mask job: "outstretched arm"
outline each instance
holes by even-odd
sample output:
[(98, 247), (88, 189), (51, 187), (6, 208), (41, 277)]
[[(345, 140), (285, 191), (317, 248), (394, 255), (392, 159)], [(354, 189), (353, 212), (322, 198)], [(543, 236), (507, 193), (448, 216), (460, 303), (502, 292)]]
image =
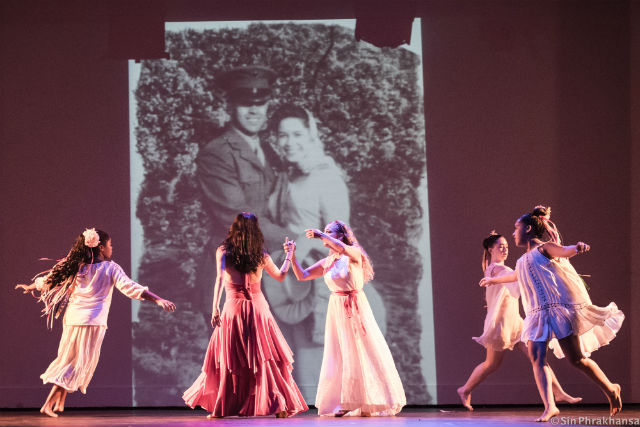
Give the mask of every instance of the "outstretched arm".
[(152, 301), (159, 306), (165, 311), (170, 312), (174, 312), (176, 308), (174, 303), (170, 301), (160, 297), (149, 290), (145, 290), (140, 297), (144, 300)]
[(576, 254), (588, 252), (590, 250), (590, 246), (583, 242), (578, 242), (577, 244), (568, 246), (564, 246), (551, 242), (547, 242), (541, 246), (544, 251), (552, 258), (569, 258), (575, 256)]
[(488, 278), (482, 278), (479, 284), (482, 287), (490, 286), (492, 285), (512, 282), (517, 281), (517, 275), (515, 271), (512, 273), (496, 277)]
[(307, 229), (305, 231), (307, 238), (319, 238), (328, 244), (329, 247), (341, 255), (346, 254), (353, 262), (360, 263), (362, 259), (362, 253), (361, 249), (357, 246), (352, 245), (348, 245), (341, 241), (332, 237), (317, 229)]
[(315, 279), (322, 276), (324, 272), (323, 266), (326, 258), (321, 259), (306, 269), (302, 268), (297, 260), (296, 255), (296, 245), (295, 241), (289, 241), (287, 246), (285, 242), (285, 251), (289, 251), (291, 253), (292, 263), (292, 267), (295, 275), (298, 281), (307, 281)]

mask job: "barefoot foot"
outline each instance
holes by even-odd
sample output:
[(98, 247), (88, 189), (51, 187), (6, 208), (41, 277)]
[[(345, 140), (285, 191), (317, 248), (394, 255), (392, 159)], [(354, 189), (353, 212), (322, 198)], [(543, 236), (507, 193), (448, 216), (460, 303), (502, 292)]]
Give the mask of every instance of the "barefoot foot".
[(547, 408), (540, 417), (535, 420), (537, 422), (546, 422), (553, 417), (559, 414), (560, 412), (558, 408), (554, 406), (553, 407)]
[(275, 417), (278, 418), (287, 418), (289, 415), (287, 411), (283, 410), (275, 414)]
[(40, 410), (40, 412), (50, 417), (59, 417), (57, 416), (59, 415), (52, 411), (51, 407), (47, 406), (43, 406)]
[(336, 417), (342, 417), (348, 413), (350, 411), (346, 410), (340, 410), (334, 413), (335, 418)]
[(613, 390), (609, 392), (608, 398), (610, 405), (610, 416), (614, 416), (622, 410), (621, 389), (620, 384), (613, 384)]
[(570, 395), (563, 391), (563, 392), (555, 394), (554, 395), (554, 400), (557, 402), (564, 402), (572, 404), (578, 403), (578, 402), (582, 401), (582, 397), (574, 397)]
[(467, 410), (472, 411), (473, 411), (473, 408), (470, 403), (471, 395), (471, 393), (465, 393), (464, 388), (465, 387), (461, 387), (457, 389), (457, 394), (458, 394), (462, 404)]

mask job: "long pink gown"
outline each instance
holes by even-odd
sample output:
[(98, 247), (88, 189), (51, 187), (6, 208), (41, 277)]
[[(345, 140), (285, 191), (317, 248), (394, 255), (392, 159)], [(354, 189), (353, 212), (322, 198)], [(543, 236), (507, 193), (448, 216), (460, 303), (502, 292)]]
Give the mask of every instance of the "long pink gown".
[(234, 283), (224, 280), (226, 299), (221, 315), (221, 325), (214, 329), (206, 354), (201, 374), (183, 396), (185, 403), (192, 408), (199, 405), (216, 417), (239, 415), (244, 416), (272, 415), (284, 411), (291, 415), (307, 410), (307, 406), (291, 375), (293, 361), (292, 352), (276, 323), (261, 289), (260, 282), (248, 283), (248, 275), (245, 275), (245, 283)]

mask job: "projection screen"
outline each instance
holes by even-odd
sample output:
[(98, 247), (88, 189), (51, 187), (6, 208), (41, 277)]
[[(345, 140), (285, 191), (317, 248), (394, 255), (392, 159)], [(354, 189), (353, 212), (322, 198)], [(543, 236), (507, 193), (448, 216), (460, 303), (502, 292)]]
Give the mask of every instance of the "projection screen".
[[(282, 246), (285, 236), (296, 241), (303, 266), (326, 256), (326, 250), (319, 241), (304, 238), (304, 228), (323, 228), (330, 220), (339, 219), (349, 223), (374, 264), (375, 278), (364, 290), (391, 350), (410, 404), (437, 404), (425, 146), (420, 24), (416, 19), (410, 44), (394, 49), (376, 47), (354, 38), (355, 20), (326, 21), (191, 22), (166, 24), (166, 47), (170, 59), (130, 61), (130, 108), (132, 277), (175, 302), (178, 308), (172, 316), (159, 316), (153, 305), (133, 303), (133, 405), (138, 406), (182, 405), (181, 394), (199, 374), (212, 330), (210, 323), (215, 268), (212, 253), (234, 218), (212, 214), (216, 200), (204, 193), (198, 180), (199, 153), (228, 127), (231, 114), (219, 76), (235, 67), (254, 65), (269, 67), (277, 73), (268, 115), (285, 102), (305, 107), (317, 120), (320, 141), (302, 168), (286, 156), (269, 127), (260, 132), (261, 145), (276, 161), (267, 163), (271, 173), (298, 187), (298, 196), (286, 209), (277, 203), (280, 189), (274, 188), (266, 201), (250, 209), (258, 214), (261, 222), (275, 225), (268, 230), (264, 226), (266, 247), (278, 266), (283, 261)], [(284, 283), (263, 278), (263, 289), (279, 326), (294, 353), (294, 377), (308, 404), (313, 404), (322, 356), (324, 327), (329, 291), (322, 279), (301, 283), (290, 273)], [(340, 182), (329, 189), (323, 187), (322, 171), (328, 163)], [(213, 164), (204, 165), (209, 168), (229, 166)]]

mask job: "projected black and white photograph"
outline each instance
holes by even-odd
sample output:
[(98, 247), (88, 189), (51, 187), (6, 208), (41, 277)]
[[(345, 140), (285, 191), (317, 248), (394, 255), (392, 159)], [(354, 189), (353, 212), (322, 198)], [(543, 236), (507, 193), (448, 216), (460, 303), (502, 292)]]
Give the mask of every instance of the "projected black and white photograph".
[[(182, 394), (199, 374), (211, 333), (212, 300), (216, 270), (215, 252), (238, 213), (248, 211), (257, 215), (267, 250), (279, 267), (284, 258), (284, 239), (296, 241), (296, 257), (304, 268), (327, 256), (321, 240), (305, 238), (305, 229), (321, 229), (336, 219), (347, 223), (369, 255), (376, 275), (363, 289), (392, 354), (409, 403), (435, 403), (435, 365), (429, 255), (421, 48), (379, 48), (354, 38), (354, 21), (261, 22), (167, 23), (166, 48), (170, 58), (130, 63), (132, 198), (132, 260), (134, 279), (170, 296), (179, 308), (175, 315), (160, 322), (153, 309), (135, 303), (133, 313), (133, 376), (135, 406), (180, 405)], [(294, 354), (293, 376), (306, 402), (314, 404), (322, 358), (329, 289), (322, 278), (300, 283), (291, 271), (282, 283), (263, 275), (262, 288), (278, 325)], [(419, 29), (413, 42), (420, 43)]]

